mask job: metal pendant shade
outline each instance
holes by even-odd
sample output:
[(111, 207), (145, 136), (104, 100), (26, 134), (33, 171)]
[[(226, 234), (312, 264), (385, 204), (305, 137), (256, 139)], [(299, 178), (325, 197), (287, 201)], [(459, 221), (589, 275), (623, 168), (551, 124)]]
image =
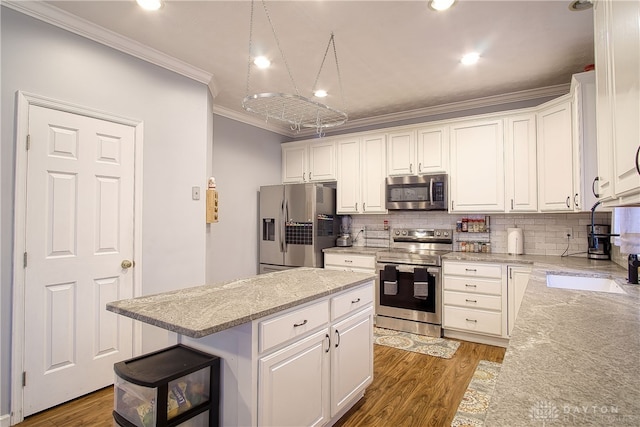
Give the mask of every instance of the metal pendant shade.
[[(272, 92), (249, 94), (250, 80), (253, 54), (252, 50), (253, 44), (254, 0), (251, 4), (251, 10), (249, 40), (249, 55), (247, 71), (246, 96), (243, 100), (242, 105), (245, 110), (262, 116), (267, 120), (273, 119), (288, 124), (292, 130), (299, 131), (304, 128), (310, 128), (315, 129), (318, 135), (323, 135), (324, 129), (345, 124), (348, 118), (347, 113), (301, 95), (295, 82), (283, 51), (280, 44), (264, 0), (261, 1), (281, 56), (288, 72), (294, 93)], [(334, 35), (332, 32), (319, 70), (315, 80), (312, 92), (314, 92), (330, 48), (333, 48), (337, 74), (343, 105), (345, 100), (342, 94), (342, 84), (335, 45)]]

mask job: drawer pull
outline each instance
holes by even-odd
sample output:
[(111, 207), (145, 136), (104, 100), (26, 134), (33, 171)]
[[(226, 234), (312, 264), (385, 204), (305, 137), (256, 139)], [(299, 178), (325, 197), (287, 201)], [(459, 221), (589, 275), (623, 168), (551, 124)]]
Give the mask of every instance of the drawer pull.
[(344, 262), (347, 263), (351, 263), (354, 261), (352, 260), (345, 259)]
[(464, 301), (471, 303), (477, 303), (477, 300), (473, 300), (467, 299)]
[(351, 303), (354, 304), (355, 304), (361, 301), (361, 299), (359, 298), (355, 299), (357, 300), (352, 300)]
[(477, 286), (478, 285), (472, 284), (465, 284), (465, 287), (476, 288)]
[(475, 269), (465, 268), (465, 271), (472, 272), (476, 272), (477, 270)]
[(296, 324), (295, 322), (293, 326), (295, 327), (299, 327), (307, 324), (308, 322), (308, 321), (306, 318), (302, 323), (298, 323)]
[(477, 320), (473, 319), (469, 319), (467, 318), (465, 319), (468, 323), (469, 322), (477, 323)]

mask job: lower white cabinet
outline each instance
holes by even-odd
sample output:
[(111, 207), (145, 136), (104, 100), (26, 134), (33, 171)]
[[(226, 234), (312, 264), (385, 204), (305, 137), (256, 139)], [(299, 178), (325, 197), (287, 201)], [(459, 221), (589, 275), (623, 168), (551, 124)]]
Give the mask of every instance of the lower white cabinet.
[[(258, 360), (258, 426), (321, 426), (347, 411), (358, 399), (373, 379), (373, 281), (367, 284), (342, 293), (331, 298), (328, 305), (317, 303), (265, 320), (259, 328), (259, 343), (270, 343), (271, 347), (260, 344), (260, 348), (266, 348)], [(326, 307), (327, 322), (319, 326), (313, 324), (312, 315), (316, 320), (318, 307)], [(290, 329), (289, 340), (282, 340), (282, 329)], [(304, 332), (292, 340), (297, 330)]]
[(321, 426), (329, 420), (329, 370), (330, 362), (327, 356), (329, 341), (326, 329), (322, 330), (306, 338), (270, 355), (259, 359), (259, 395), (258, 406), (259, 426)]
[(446, 336), (461, 338), (473, 341), (494, 344), (506, 344), (502, 342), (493, 342), (480, 338), (484, 336), (501, 340), (506, 337), (507, 324), (506, 289), (505, 270), (503, 264), (445, 260), (443, 264), (443, 327)]
[(324, 253), (324, 268), (327, 269), (347, 271), (361, 272), (375, 274), (375, 255), (368, 255), (348, 253)]
[(508, 335), (511, 336), (517, 316), (529, 279), (531, 271), (531, 267), (525, 266), (514, 266), (508, 265), (507, 283), (508, 305)]

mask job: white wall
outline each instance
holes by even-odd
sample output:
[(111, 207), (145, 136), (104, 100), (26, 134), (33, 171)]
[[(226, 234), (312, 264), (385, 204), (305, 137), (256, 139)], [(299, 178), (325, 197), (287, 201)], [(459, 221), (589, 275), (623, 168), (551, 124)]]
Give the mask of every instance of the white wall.
[[(137, 263), (143, 270), (143, 292), (147, 294), (201, 284), (205, 281), (206, 226), (204, 219), (204, 199), (191, 201), (191, 187), (197, 185), (205, 189), (207, 173), (207, 147), (210, 143), (211, 128), (210, 99), (207, 86), (3, 7), (1, 17), (1, 51), (2, 71), (1, 92), (0, 199), (0, 264), (0, 313), (2, 328), (0, 339), (2, 350), (0, 357), (0, 416), (10, 412), (10, 347), (12, 288), (13, 199), (15, 168), (15, 92), (20, 90), (142, 121), (144, 125), (143, 259)], [(157, 328), (148, 327), (156, 332), (144, 334), (143, 351), (166, 346), (173, 337)]]
[(281, 184), (281, 151), (280, 144), (286, 137), (219, 116), (214, 116), (212, 164), (212, 174), (216, 179), (219, 196), (219, 222), (207, 226), (207, 283), (214, 283), (257, 274), (258, 264), (258, 240), (259, 230), (258, 211), (259, 189), (260, 185)]

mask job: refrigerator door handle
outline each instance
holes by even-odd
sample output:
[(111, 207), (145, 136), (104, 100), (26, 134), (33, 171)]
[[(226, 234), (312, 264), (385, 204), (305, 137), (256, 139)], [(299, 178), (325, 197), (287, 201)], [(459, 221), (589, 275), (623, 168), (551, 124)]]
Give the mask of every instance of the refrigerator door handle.
[(282, 229), (282, 237), (281, 241), (282, 247), (282, 252), (287, 252), (286, 235), (286, 225), (288, 224), (289, 220), (288, 198), (283, 201), (284, 211), (283, 215), (284, 221)]
[(285, 230), (286, 220), (284, 214), (284, 205), (285, 201), (283, 200), (281, 205), (280, 206), (280, 252), (284, 252), (284, 246)]

